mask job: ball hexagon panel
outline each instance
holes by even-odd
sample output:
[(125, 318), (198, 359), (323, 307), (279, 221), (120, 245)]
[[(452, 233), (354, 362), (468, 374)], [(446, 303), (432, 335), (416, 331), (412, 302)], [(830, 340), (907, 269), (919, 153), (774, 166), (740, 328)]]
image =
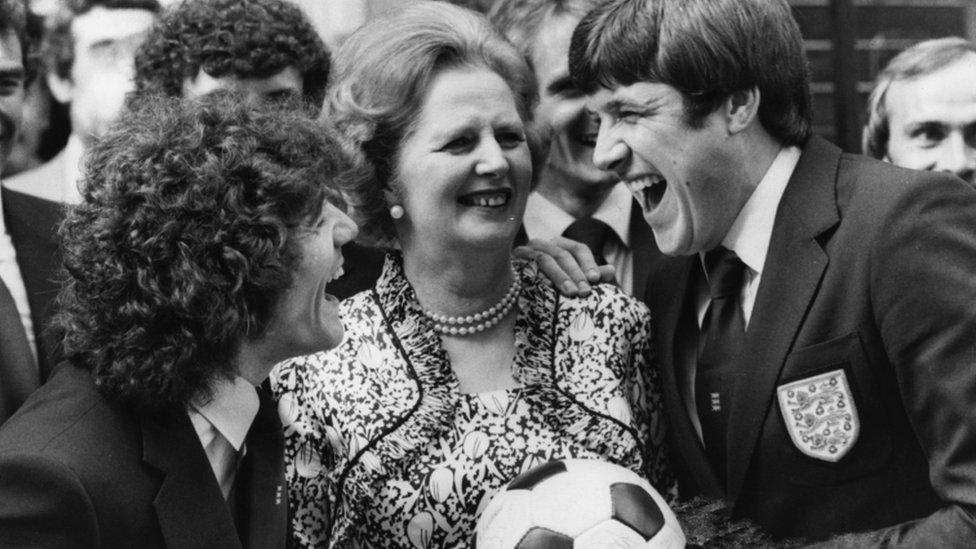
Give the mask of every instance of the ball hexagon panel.
[(642, 535), (628, 526), (613, 519), (611, 519), (590, 528), (575, 538), (573, 549), (647, 549), (647, 541)]

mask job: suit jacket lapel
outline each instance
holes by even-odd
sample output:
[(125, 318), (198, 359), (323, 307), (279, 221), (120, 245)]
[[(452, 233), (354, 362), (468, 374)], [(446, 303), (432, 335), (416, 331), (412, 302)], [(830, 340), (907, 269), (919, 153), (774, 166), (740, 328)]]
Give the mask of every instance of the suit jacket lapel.
[(682, 388), (687, 360), (693, 360), (698, 330), (696, 316), (696, 281), (700, 269), (697, 255), (677, 258), (661, 257), (654, 269), (646, 295), (651, 311), (658, 365), (662, 376), (662, 384), (671, 435), (670, 439), (688, 472), (692, 474), (699, 488), (707, 494), (715, 495), (722, 494), (723, 490), (705, 455), (703, 446), (686, 409)]
[(729, 459), (728, 463), (729, 499), (734, 502), (741, 491), (750, 460), (772, 401), (779, 375), (827, 266), (828, 258), (816, 238), (838, 222), (834, 177), (840, 159), (840, 150), (815, 136), (807, 144), (779, 205), (762, 277), (746, 335), (745, 351), (736, 365), (728, 434)]
[(227, 503), (224, 499), (202, 446), (185, 411), (175, 408), (164, 415), (154, 416), (144, 415), (141, 419), (143, 435), (143, 460), (163, 473), (163, 478), (154, 503), (163, 537), (168, 547), (203, 547), (240, 548), (241, 544)]

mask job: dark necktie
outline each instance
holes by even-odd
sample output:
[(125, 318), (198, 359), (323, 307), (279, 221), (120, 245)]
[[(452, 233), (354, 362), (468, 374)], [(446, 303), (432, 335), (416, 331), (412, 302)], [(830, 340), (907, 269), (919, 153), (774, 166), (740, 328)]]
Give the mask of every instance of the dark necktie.
[(284, 474), (284, 453), (283, 432), (276, 404), (265, 389), (259, 388), (260, 407), (245, 439), (246, 453), (240, 464), (228, 502), (232, 507), (232, 513), (242, 543), (245, 548), (285, 547), (287, 527), (287, 493)]
[(742, 287), (745, 266), (735, 253), (722, 246), (705, 254), (704, 264), (707, 275), (711, 301), (701, 326), (700, 350), (695, 379), (695, 398), (706, 453), (720, 479), (725, 483), (726, 433), (730, 398), (729, 393), (734, 376), (731, 370), (739, 353), (745, 333), (745, 325), (739, 298)]
[(609, 239), (613, 234), (611, 227), (604, 222), (591, 217), (583, 217), (575, 220), (561, 235), (565, 237), (582, 243), (588, 246), (592, 253), (598, 265), (605, 265), (607, 262), (603, 255), (603, 249)]

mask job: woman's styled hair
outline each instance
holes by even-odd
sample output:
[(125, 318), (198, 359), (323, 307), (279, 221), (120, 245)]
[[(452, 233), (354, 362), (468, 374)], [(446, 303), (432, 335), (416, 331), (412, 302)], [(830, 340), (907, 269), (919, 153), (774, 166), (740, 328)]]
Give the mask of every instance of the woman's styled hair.
[(602, 85), (609, 88), (644, 81), (669, 85), (682, 93), (687, 122), (695, 127), (733, 93), (757, 87), (761, 98), (758, 113), (759, 122), (767, 132), (785, 145), (803, 144), (811, 133), (811, 100), (809, 88), (809, 70), (798, 26), (785, 0), (612, 0), (599, 6), (584, 17), (574, 32), (570, 49), (570, 73), (581, 89), (590, 90)]
[(959, 37), (947, 37), (923, 41), (906, 49), (891, 59), (882, 71), (878, 73), (868, 100), (867, 111), (867, 119), (862, 134), (862, 143), (863, 153), (881, 160), (887, 156), (887, 148), (890, 135), (889, 116), (886, 105), (886, 95), (893, 82), (910, 80), (937, 72), (958, 60), (970, 54), (976, 54), (976, 44)]
[(417, 121), (428, 89), (434, 78), (444, 70), (469, 67), (486, 69), (497, 73), (511, 89), (519, 115), (526, 124), (527, 136), (534, 168), (545, 160), (544, 144), (530, 124), (537, 97), (534, 75), (521, 54), (491, 26), (483, 15), (444, 2), (416, 2), (386, 17), (378, 18), (351, 35), (337, 52), (329, 90), (320, 118), (334, 123), (353, 148), (361, 152), (365, 162), (361, 177), (345, 189), (353, 217), (366, 237), (377, 243), (389, 244), (397, 238), (389, 212), (391, 192), (395, 192), (395, 171), (402, 143)]
[(217, 378), (236, 375), (235, 354), (242, 339), (261, 337), (281, 293), (290, 286), (299, 251), (293, 236), (320, 215), (324, 199), (337, 200), (329, 186), (346, 175), (349, 163), (337, 140), (296, 101), (289, 104), (255, 105), (236, 93), (218, 92), (193, 101), (151, 96), (138, 99), (108, 134), (93, 147), (87, 160), (82, 190), (83, 202), (70, 210), (60, 229), (68, 280), (59, 297), (57, 328), (64, 333), (65, 357), (74, 365), (91, 371), (99, 389), (110, 398), (143, 409), (185, 404), (195, 397), (206, 396)]
[(329, 52), (318, 33), (298, 6), (286, 0), (185, 0), (168, 10), (140, 48), (136, 56), (135, 86), (138, 93), (161, 93), (171, 96), (182, 96), (184, 80), (195, 78), (201, 69), (212, 77), (267, 78), (289, 67), (297, 69), (302, 77), (304, 97), (317, 108), (322, 103), (330, 67)]

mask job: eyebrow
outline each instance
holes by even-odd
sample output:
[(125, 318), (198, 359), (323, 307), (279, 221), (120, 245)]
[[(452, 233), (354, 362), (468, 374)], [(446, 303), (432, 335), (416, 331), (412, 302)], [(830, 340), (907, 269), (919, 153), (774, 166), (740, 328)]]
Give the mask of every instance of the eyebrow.
[(555, 95), (570, 90), (576, 90), (577, 88), (576, 84), (568, 74), (564, 74), (555, 79), (546, 86), (546, 91), (551, 95)]

